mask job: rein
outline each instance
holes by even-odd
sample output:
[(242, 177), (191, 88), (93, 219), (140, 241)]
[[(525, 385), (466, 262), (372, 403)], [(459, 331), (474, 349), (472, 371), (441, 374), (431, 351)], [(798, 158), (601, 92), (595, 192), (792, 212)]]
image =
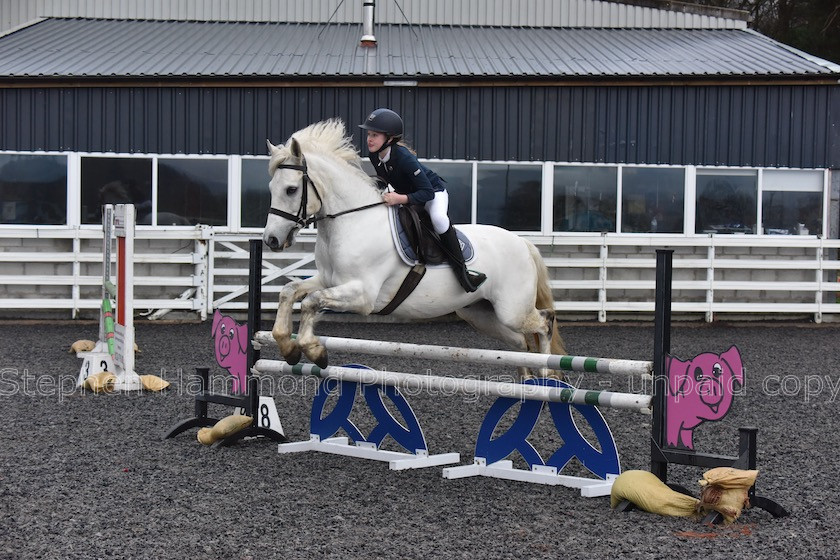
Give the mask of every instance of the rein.
[(315, 184), (308, 175), (308, 171), (305, 159), (302, 158), (302, 165), (284, 164), (279, 164), (276, 168), (290, 169), (302, 171), (303, 175), (302, 179), (303, 193), (302, 191), (301, 202), (297, 214), (293, 214), (271, 207), (269, 209), (269, 213), (276, 215), (294, 222), (301, 228), (326, 219), (333, 219), (343, 215), (372, 208), (384, 204), (384, 200), (379, 202), (366, 205), (323, 216), (306, 216), (306, 209), (308, 202), (308, 193), (310, 184), (319, 202), (323, 205), (323, 200)]

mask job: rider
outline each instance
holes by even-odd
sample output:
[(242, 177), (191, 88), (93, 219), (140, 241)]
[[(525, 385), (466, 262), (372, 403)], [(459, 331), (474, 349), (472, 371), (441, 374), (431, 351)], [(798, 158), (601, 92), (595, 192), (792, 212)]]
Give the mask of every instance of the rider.
[(392, 186), (395, 192), (384, 192), (383, 201), (390, 206), (401, 204), (423, 205), (429, 214), (434, 230), (440, 236), (446, 256), (459, 282), (466, 292), (473, 292), (487, 279), (485, 274), (467, 270), (460, 243), (448, 217), (448, 194), (441, 178), (436, 173), (420, 163), (413, 151), (400, 141), (403, 134), (403, 123), (401, 117), (395, 112), (386, 108), (381, 108), (373, 111), (359, 127), (367, 131), (367, 144), (369, 151), (369, 158), (380, 178)]

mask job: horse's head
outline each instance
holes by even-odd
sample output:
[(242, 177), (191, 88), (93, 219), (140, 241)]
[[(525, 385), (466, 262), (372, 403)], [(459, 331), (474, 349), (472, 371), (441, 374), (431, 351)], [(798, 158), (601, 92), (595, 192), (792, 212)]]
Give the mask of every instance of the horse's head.
[[(310, 125), (294, 133), (284, 145), (275, 146), (268, 142), (270, 157), (269, 165), (271, 204), (263, 236), (264, 241), (273, 251), (281, 251), (291, 245), (298, 230), (324, 217), (327, 212), (342, 212), (357, 204), (362, 204), (382, 201), (371, 180), (362, 170), (358, 163), (358, 155), (350, 137), (346, 136), (344, 124), (340, 119), (333, 118)], [(340, 204), (331, 210), (331, 205)]]
[(296, 233), (308, 224), (307, 220), (317, 212), (322, 204), (320, 195), (309, 177), (307, 165), (299, 143), (293, 135), (285, 145), (275, 146), (267, 141), (271, 158), (269, 164), (271, 204), (263, 235), (264, 243), (274, 251), (281, 251), (293, 244)]

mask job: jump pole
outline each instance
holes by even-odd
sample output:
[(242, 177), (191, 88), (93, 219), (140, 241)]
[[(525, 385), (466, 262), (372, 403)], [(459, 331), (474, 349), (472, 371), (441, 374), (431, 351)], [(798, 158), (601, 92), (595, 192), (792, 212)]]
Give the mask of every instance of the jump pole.
[[(324, 336), (319, 336), (319, 340), (326, 349), (332, 351), (341, 351), (391, 357), (401, 357), (427, 359), (454, 362), (466, 362), (478, 364), (540, 368), (568, 371), (594, 373), (628, 375), (650, 375), (653, 371), (653, 362), (645, 361), (545, 354), (498, 350), (491, 350), (429, 345)], [(258, 331), (254, 338), (257, 344), (263, 346), (271, 346), (276, 344), (269, 331)]]
[(460, 394), (503, 397), (521, 400), (530, 400), (606, 407), (644, 411), (650, 407), (652, 399), (650, 395), (549, 387), (514, 383), (398, 372), (371, 370), (334, 366), (330, 366), (323, 369), (313, 364), (299, 364), (292, 366), (283, 361), (273, 360), (257, 360), (254, 369), (259, 372), (282, 374), (312, 375), (327, 379), (334, 379), (372, 385), (383, 385), (414, 390), (433, 390), (440, 394)]

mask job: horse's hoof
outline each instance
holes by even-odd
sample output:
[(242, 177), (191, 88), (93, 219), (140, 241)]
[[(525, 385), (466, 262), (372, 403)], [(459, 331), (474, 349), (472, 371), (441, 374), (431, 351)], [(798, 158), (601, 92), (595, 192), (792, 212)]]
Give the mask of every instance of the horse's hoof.
[(286, 362), (290, 365), (295, 365), (299, 363), (302, 357), (301, 349), (296, 345), (288, 354), (284, 354), (284, 358)]
[(307, 356), (315, 365), (322, 369), (328, 367), (328, 353), (324, 347), (320, 347), (320, 350), (317, 350), (311, 353), (308, 353)]

